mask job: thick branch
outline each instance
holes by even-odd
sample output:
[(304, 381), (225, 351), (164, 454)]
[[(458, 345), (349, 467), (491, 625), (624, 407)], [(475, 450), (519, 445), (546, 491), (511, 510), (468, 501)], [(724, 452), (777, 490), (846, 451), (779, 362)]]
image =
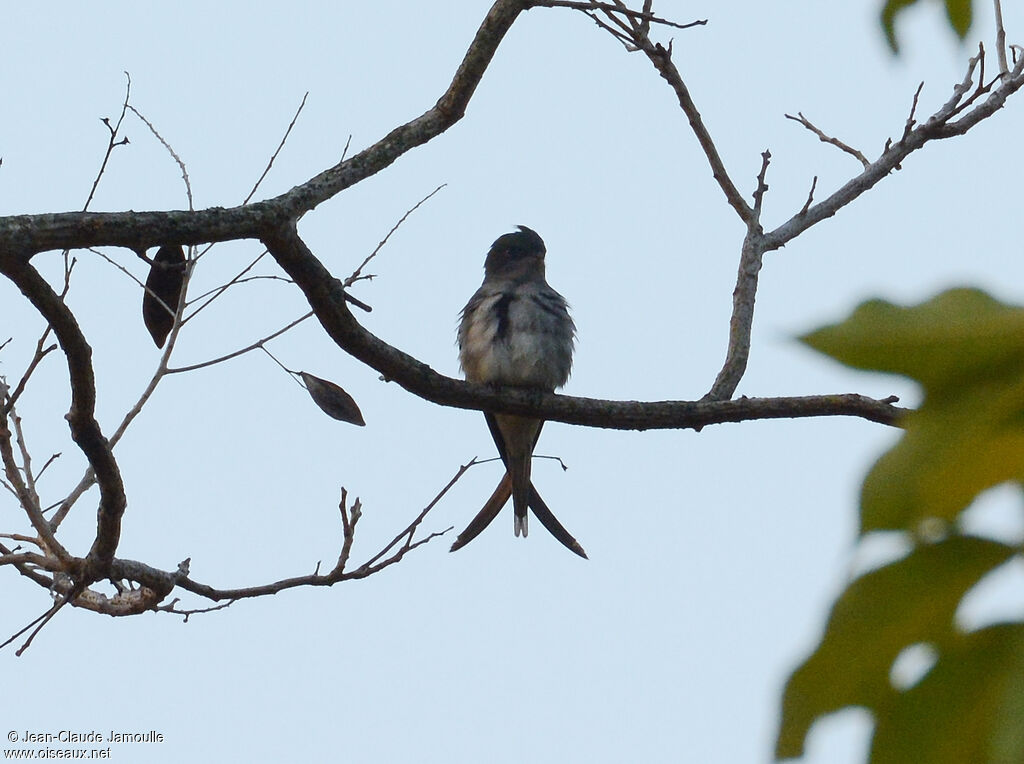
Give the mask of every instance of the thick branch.
[(385, 342), (359, 324), (347, 306), (342, 286), (307, 247), (293, 226), (288, 226), (263, 240), (271, 254), (303, 292), (324, 328), (339, 347), (417, 396), (441, 405), (535, 416), (550, 420), (588, 426), (631, 430), (697, 428), (716, 423), (749, 419), (839, 415), (850, 415), (890, 424), (896, 423), (901, 410), (888, 404), (857, 396), (818, 396), (811, 398), (744, 399), (733, 401), (707, 401), (619, 402), (541, 393), (533, 390), (496, 389), (443, 376), (428, 366)]
[(750, 351), (752, 327), (758, 282), (764, 254), (763, 235), (759, 222), (749, 226), (741, 248), (741, 253), (733, 295), (733, 306), (729, 327), (729, 339), (725, 361), (706, 397), (710, 400), (727, 400), (733, 396), (746, 369)]
[(125, 493), (119, 469), (110, 447), (95, 418), (96, 392), (91, 349), (71, 311), (61, 298), (31, 265), (0, 251), (0, 268), (18, 287), (49, 324), (67, 359), (72, 397), (71, 407), (66, 417), (69, 424), (72, 438), (86, 456), (100, 489), (96, 537), (85, 563), (84, 577), (91, 579), (103, 574), (113, 559), (119, 540), (121, 517), (126, 505)]

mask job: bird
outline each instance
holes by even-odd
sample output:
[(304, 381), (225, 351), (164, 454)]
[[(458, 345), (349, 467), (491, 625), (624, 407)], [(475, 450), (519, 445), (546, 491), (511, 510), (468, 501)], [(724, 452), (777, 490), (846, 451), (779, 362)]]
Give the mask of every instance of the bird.
[[(568, 382), (577, 332), (565, 299), (547, 283), (545, 276), (546, 247), (541, 237), (533, 230), (520, 224), (516, 231), (502, 235), (492, 245), (485, 259), (483, 282), (461, 312), (457, 340), (461, 368), (467, 381), (551, 392)], [(535, 417), (483, 412), (506, 471), (491, 497), (453, 544), (450, 551), (462, 548), (486, 528), (512, 496), (514, 536), (528, 536), (528, 508), (557, 540), (580, 557), (588, 557), (580, 544), (557, 520), (531, 482), (531, 461), (544, 421)]]

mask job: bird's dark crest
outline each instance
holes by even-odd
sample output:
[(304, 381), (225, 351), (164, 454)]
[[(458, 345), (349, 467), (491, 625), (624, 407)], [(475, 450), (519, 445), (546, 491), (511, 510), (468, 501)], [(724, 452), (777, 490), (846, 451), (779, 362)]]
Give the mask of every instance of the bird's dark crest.
[(488, 253), (485, 263), (485, 269), (491, 269), (517, 260), (522, 257), (539, 255), (542, 259), (546, 252), (546, 247), (542, 238), (534, 230), (522, 225), (517, 225), (518, 231), (502, 235), (493, 243)]

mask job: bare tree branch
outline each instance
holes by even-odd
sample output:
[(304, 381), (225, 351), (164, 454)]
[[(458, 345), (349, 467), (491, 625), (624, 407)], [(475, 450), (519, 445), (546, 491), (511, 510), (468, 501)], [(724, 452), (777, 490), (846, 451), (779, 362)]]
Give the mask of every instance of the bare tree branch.
[(972, 85), (975, 71), (981, 59), (976, 55), (971, 61), (965, 79), (955, 89), (952, 97), (924, 122), (906, 131), (900, 140), (890, 144), (878, 159), (868, 165), (863, 172), (849, 181), (825, 199), (765, 234), (764, 244), (766, 251), (780, 248), (807, 229), (831, 216), (866, 192), (900, 166), (909, 155), (931, 141), (944, 139), (963, 134), (983, 120), (1002, 108), (1007, 98), (1024, 86), (1024, 59), (1020, 60), (988, 97), (958, 119), (952, 119), (961, 112), (960, 106)]
[(802, 112), (798, 112), (798, 116), (795, 117), (789, 114), (784, 115), (786, 118), (797, 122), (813, 133), (823, 142), (833, 145), (854, 157), (866, 168), (870, 165), (870, 161), (858, 150), (851, 147), (840, 140), (826, 134), (807, 119)]
[(342, 520), (343, 542), (337, 563), (328, 574), (319, 574), (319, 564), (313, 574), (285, 579), (265, 585), (227, 590), (220, 590), (184, 577), (177, 582), (181, 588), (214, 601), (228, 600), (232, 601), (271, 594), (301, 586), (331, 586), (341, 581), (364, 578), (400, 561), (409, 552), (446, 533), (450, 528), (440, 532), (431, 533), (415, 541), (416, 532), (427, 515), (455, 484), (475, 463), (473, 459), (469, 464), (461, 466), (453, 477), (417, 516), (414, 520), (376, 554), (354, 571), (347, 571), (346, 567), (359, 518), (361, 514), (361, 505), (358, 498), (349, 512), (347, 508), (347, 492), (343, 488), (339, 508)]

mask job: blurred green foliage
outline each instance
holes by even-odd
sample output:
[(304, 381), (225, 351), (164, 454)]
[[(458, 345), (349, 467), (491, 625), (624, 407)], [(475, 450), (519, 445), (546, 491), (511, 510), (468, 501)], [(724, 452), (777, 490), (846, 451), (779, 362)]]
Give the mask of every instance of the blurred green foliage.
[[(971, 27), (973, 13), (972, 0), (943, 0), (949, 24), (962, 41)], [(880, 16), (880, 20), (888, 43), (893, 53), (898, 53), (899, 48), (894, 25), (896, 17), (909, 6), (919, 1), (917, 0), (888, 0), (883, 4)]]
[[(904, 557), (854, 579), (834, 604), (821, 643), (787, 681), (776, 753), (780, 759), (802, 755), (806, 735), (815, 719), (853, 705), (868, 709), (875, 718), (870, 764), (1004, 764), (1024, 762), (1024, 622), (998, 623), (968, 632), (954, 617), (965, 596), (991, 571), (1021, 556), (1021, 545), (967, 534), (961, 528), (962, 515), (980, 493), (993, 486), (1024, 479), (1024, 308), (1006, 305), (975, 289), (954, 289), (918, 306), (903, 307), (879, 300), (863, 303), (847, 320), (803, 336), (804, 343), (852, 367), (905, 375), (919, 382), (925, 395), (920, 407), (904, 417), (902, 439), (876, 462), (863, 483), (860, 506), (860, 538), (882, 531), (902, 533), (910, 550)], [(908, 687), (894, 679), (893, 668), (901, 654), (924, 647), (934, 661)]]

